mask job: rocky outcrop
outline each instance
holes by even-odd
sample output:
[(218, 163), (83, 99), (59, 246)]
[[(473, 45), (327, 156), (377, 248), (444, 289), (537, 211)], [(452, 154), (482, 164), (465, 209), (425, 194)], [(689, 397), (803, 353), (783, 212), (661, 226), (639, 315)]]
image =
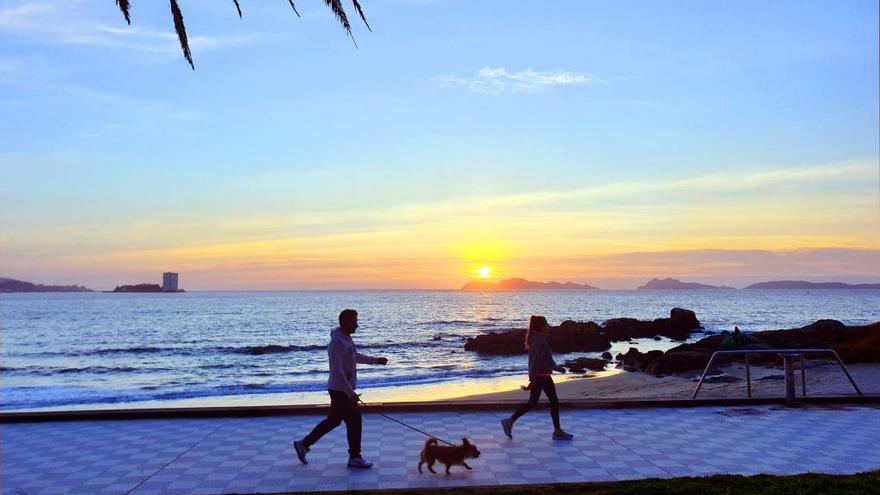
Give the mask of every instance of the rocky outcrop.
[[(746, 344), (739, 349), (776, 349), (833, 348), (846, 363), (872, 362), (880, 362), (880, 322), (864, 326), (855, 326), (849, 327), (836, 320), (820, 320), (812, 324), (799, 328), (756, 332), (746, 335)], [(628, 369), (643, 371), (655, 375), (661, 375), (704, 370), (713, 352), (727, 349), (721, 347), (722, 335), (712, 335), (694, 343), (678, 345), (664, 353), (657, 351), (642, 353), (633, 348), (617, 357)], [(755, 355), (749, 357), (752, 364), (766, 364), (778, 362), (780, 358), (773, 354)], [(742, 361), (742, 357), (722, 357), (716, 358), (716, 364), (722, 365), (735, 361)]]
[[(576, 322), (568, 319), (556, 327), (551, 327), (547, 334), (548, 343), (554, 352), (562, 353), (575, 352), (600, 352), (609, 350), (612, 341), (624, 341), (636, 338), (649, 338), (659, 335), (678, 340), (684, 340), (693, 332), (702, 328), (694, 312), (686, 309), (672, 308), (669, 318), (661, 318), (650, 321), (644, 321), (631, 318), (618, 318), (606, 321), (601, 326), (593, 322)], [(497, 333), (493, 332), (467, 339), (464, 350), (493, 355), (507, 355), (524, 354), (524, 328)]]
[(613, 341), (629, 340), (635, 338), (650, 338), (656, 336), (664, 336), (676, 340), (685, 340), (695, 331), (701, 329), (701, 325), (694, 312), (686, 309), (678, 308), (672, 308), (669, 318), (659, 318), (652, 321), (646, 321), (629, 318), (616, 318), (605, 321), (602, 325), (604, 333)]
[(561, 283), (552, 281), (548, 282), (542, 282), (532, 281), (521, 278), (513, 278), (494, 282), (482, 280), (477, 280), (466, 283), (461, 290), (476, 290), (480, 291), (503, 290), (596, 290), (599, 288), (586, 284), (580, 284), (569, 282)]
[(692, 282), (683, 282), (677, 279), (670, 278), (660, 279), (656, 279), (656, 278), (637, 288), (637, 290), (715, 290), (719, 289), (730, 290), (735, 290), (735, 288), (727, 286), (717, 286)]
[(607, 360), (601, 359), (582, 357), (564, 361), (563, 367), (567, 368), (571, 371), (581, 373), (587, 370), (598, 371), (602, 371), (609, 363)]

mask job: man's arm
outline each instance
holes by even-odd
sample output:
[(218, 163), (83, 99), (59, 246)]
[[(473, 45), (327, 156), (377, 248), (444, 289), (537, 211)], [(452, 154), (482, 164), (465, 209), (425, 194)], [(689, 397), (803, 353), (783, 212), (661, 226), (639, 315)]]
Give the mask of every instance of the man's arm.
[(383, 357), (372, 357), (358, 353), (356, 353), (356, 362), (359, 364), (371, 364), (375, 365), (376, 364), (383, 365), (387, 364), (387, 358)]

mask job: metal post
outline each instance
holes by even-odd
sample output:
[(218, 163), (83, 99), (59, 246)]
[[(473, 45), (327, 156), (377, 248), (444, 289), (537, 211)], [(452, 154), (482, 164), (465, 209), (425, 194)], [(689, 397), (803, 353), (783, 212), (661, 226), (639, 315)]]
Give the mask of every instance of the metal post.
[(804, 355), (802, 352), (799, 356), (799, 361), (801, 369), (802, 392), (802, 396), (805, 397), (807, 396), (806, 387), (805, 368), (805, 364)]
[(696, 388), (692, 396), (692, 399), (696, 397), (702, 385), (703, 381), (715, 358), (717, 351), (711, 357), (706, 367), (703, 372)]
[(750, 399), (752, 396), (751, 389), (750, 366), (748, 354), (744, 354), (745, 360), (746, 373), (747, 389), (747, 394)]
[(789, 406), (796, 404), (795, 395), (795, 388), (793, 368), (793, 360), (794, 354), (780, 354), (784, 362), (784, 371), (786, 399), (786, 405)]
[(859, 396), (863, 395), (840, 358), (836, 351), (831, 350), (837, 361), (840, 366), (855, 389)]

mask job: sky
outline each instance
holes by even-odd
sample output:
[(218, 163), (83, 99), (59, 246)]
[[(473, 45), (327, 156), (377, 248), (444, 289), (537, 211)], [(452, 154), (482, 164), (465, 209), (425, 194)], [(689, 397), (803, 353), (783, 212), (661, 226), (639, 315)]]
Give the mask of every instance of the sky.
[(242, 20), (229, 0), (180, 0), (196, 67), (192, 70), (181, 55), (167, 1), (133, 0), (131, 27), (110, 0), (4, 0), (0, 12), (0, 276), (42, 283), (75, 284), (106, 290), (125, 283), (160, 282), (162, 271), (178, 271), (183, 289), (225, 290), (458, 288), (487, 266), (492, 279), (515, 277), (586, 283), (604, 288), (632, 288), (658, 276), (741, 287), (755, 281), (787, 279), (880, 282), (880, 104), (878, 97), (878, 7), (877, 1), (606, 1), (518, 2), (487, 0), (361, 0), (373, 32), (352, 17), (354, 44), (320, 0), (298, 0), (299, 19), (284, 1), (242, 0)]

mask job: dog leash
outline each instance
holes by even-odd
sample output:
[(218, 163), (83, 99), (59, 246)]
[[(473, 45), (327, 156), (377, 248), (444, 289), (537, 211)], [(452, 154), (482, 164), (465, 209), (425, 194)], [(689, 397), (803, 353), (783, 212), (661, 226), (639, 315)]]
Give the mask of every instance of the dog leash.
[[(376, 415), (377, 414), (403, 426), (404, 426), (420, 433), (428, 437), (433, 438), (441, 442), (450, 446), (454, 446), (455, 445), (438, 437), (430, 434), (420, 429), (414, 427), (394, 418), (383, 413), (379, 411), (376, 411)], [(358, 397), (358, 401), (364, 406), (369, 406)]]

